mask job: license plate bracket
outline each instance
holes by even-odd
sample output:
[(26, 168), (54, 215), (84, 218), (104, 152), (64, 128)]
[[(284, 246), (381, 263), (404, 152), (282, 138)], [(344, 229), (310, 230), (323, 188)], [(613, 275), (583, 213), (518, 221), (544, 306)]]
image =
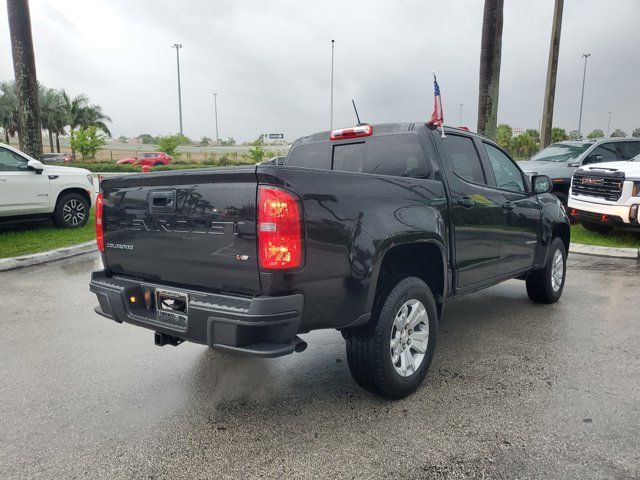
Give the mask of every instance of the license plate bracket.
[(162, 289), (155, 289), (155, 297), (156, 311), (159, 318), (166, 318), (168, 317), (185, 323), (188, 316), (188, 310), (189, 298), (187, 293), (180, 292)]

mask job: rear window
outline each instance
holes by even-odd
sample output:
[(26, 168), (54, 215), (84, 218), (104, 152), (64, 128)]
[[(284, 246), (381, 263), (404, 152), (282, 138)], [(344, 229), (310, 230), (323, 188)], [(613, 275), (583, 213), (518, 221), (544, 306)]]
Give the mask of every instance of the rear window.
[(417, 135), (411, 134), (398, 134), (373, 137), (367, 141), (349, 144), (338, 144), (333, 146), (333, 170), (410, 177), (425, 177), (427, 172), (424, 160), (424, 155)]

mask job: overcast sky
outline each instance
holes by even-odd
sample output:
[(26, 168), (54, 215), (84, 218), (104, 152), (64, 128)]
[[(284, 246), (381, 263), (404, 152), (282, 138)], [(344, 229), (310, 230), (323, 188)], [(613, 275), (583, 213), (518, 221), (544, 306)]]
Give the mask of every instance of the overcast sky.
[[(483, 0), (368, 0), (364, 1), (228, 0), (30, 0), (38, 79), (49, 87), (64, 88), (72, 94), (85, 93), (113, 118), (112, 134), (134, 136), (141, 133), (166, 134), (178, 131), (176, 56), (171, 44), (182, 43), (181, 57), (184, 133), (195, 139), (215, 136), (212, 91), (218, 92), (220, 136), (250, 141), (262, 133), (284, 133), (288, 140), (329, 127), (330, 71), (330, 39), (336, 39), (334, 128), (355, 124), (350, 101), (355, 97), (362, 119), (371, 123), (428, 120), (433, 108), (431, 70), (438, 72), (447, 124), (458, 125), (461, 102), (463, 106), (463, 124), (476, 129), (478, 77)], [(611, 127), (630, 131), (640, 125), (640, 0), (566, 0), (565, 5), (559, 64), (554, 124), (568, 130), (577, 129), (584, 52), (591, 53), (587, 71), (583, 125), (583, 133), (598, 127), (606, 132), (609, 111), (613, 112)], [(521, 128), (538, 128), (541, 114), (554, 0), (505, 0), (502, 66), (498, 120)], [(6, 54), (0, 56), (0, 79), (13, 78), (5, 1), (0, 3), (0, 38)]]

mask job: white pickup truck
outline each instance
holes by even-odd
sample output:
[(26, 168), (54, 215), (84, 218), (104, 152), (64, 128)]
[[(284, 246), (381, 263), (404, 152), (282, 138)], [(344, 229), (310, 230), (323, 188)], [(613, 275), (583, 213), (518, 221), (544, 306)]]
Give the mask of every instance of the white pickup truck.
[(56, 226), (64, 228), (79, 228), (87, 223), (93, 198), (95, 198), (94, 179), (88, 170), (79, 168), (45, 165), (14, 148), (5, 144), (0, 144), (0, 223), (11, 223), (28, 220), (51, 218)]
[(630, 227), (640, 229), (639, 216), (638, 211), (640, 207), (640, 154), (630, 161), (612, 162), (595, 164), (582, 167), (575, 172), (572, 181), (568, 205), (571, 216), (579, 221), (588, 230), (605, 233), (616, 227)]

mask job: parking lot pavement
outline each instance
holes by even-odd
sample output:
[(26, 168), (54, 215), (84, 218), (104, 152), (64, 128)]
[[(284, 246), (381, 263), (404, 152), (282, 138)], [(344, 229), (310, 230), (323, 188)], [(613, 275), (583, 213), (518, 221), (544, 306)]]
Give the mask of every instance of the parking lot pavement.
[(90, 254), (41, 266), (0, 273), (0, 323), (3, 335), (0, 341), (0, 478), (479, 478), (638, 478), (640, 474), (640, 302), (637, 262), (572, 256), (564, 296), (556, 306), (530, 304), (522, 282), (514, 281), (451, 302), (445, 310), (435, 360), (421, 390), (400, 402), (385, 401), (360, 390), (350, 378), (341, 335), (331, 330), (304, 335), (310, 346), (306, 352), (276, 359), (236, 357), (191, 344), (161, 348), (154, 346), (152, 332), (104, 319), (91, 312), (96, 300), (88, 291), (89, 272), (98, 266), (97, 256)]

